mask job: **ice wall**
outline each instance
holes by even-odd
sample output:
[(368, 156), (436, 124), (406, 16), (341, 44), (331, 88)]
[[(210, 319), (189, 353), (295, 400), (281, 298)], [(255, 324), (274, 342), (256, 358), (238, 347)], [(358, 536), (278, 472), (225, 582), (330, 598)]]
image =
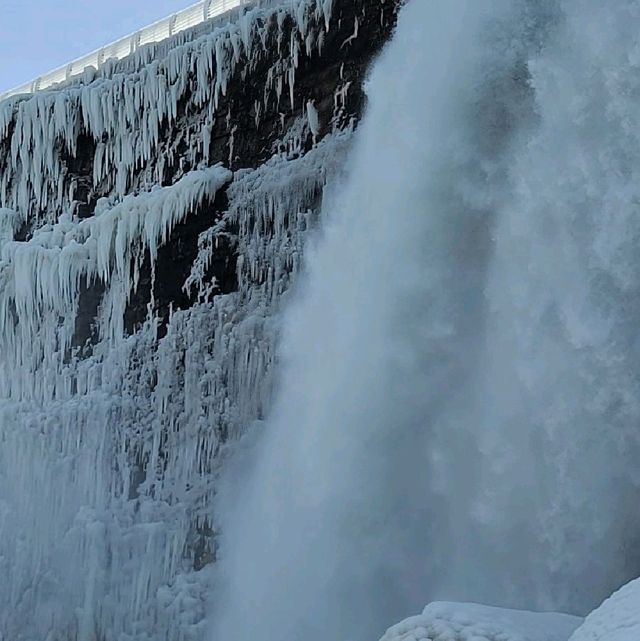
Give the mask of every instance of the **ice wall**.
[[(140, 49), (135, 55), (55, 90), (0, 102), (0, 577), (0, 640), (202, 640), (217, 544), (214, 502), (218, 464), (226, 444), (268, 413), (281, 298), (297, 278), (308, 230), (314, 226), (326, 184), (340, 175), (353, 132), (345, 106), (350, 74), (337, 72), (335, 93), (325, 97), (332, 109), (311, 121), (306, 107), (316, 98), (297, 90), (298, 68), (311, 60), (321, 69), (324, 40), (354, 28), (331, 20), (341, 3), (298, 1), (250, 11), (233, 24)], [(165, 314), (156, 300), (171, 283), (158, 282), (162, 252), (173, 243), (179, 251), (188, 225), (201, 229), (191, 269), (177, 286), (182, 293)], [(269, 161), (261, 165), (233, 150), (238, 121), (249, 114), (257, 129), (268, 118), (280, 135), (254, 144)], [(245, 81), (259, 87), (260, 100), (237, 113), (220, 113), (234, 87)], [(211, 268), (223, 257), (233, 270), (233, 286), (223, 290)], [(143, 305), (137, 324), (129, 322), (131, 307)], [(381, 21), (391, 5), (385, 2), (375, 20)], [(349, 43), (341, 53), (348, 60)]]
[[(187, 213), (195, 193), (210, 197), (231, 175), (219, 166), (187, 176), (173, 186), (130, 197), (78, 224), (68, 220), (38, 231), (28, 242), (6, 242), (0, 267), (3, 281), (2, 380), (0, 474), (2, 480), (0, 562), (3, 577), (0, 627), (8, 638), (93, 638), (92, 634), (127, 635), (136, 639), (200, 639), (210, 572), (206, 566), (215, 556), (212, 507), (215, 490), (215, 461), (222, 444), (265, 413), (270, 401), (270, 376), (277, 326), (271, 316), (298, 265), (303, 233), (312, 215), (305, 203), (321, 194), (326, 172), (331, 172), (349, 135), (325, 141), (300, 160), (275, 159), (266, 167), (237, 178), (230, 188), (230, 209), (203, 239), (190, 284), (200, 293), (200, 302), (189, 310), (173, 312), (162, 340), (158, 340), (158, 321), (153, 314), (135, 334), (127, 335), (123, 327), (124, 307), (136, 277), (136, 250), (153, 252), (177, 212)], [(225, 296), (211, 296), (216, 284), (198, 280), (197, 269), (209, 259), (218, 237), (237, 224), (239, 291)], [(106, 290), (96, 321), (99, 337), (88, 358), (70, 348), (82, 277), (100, 279)]]

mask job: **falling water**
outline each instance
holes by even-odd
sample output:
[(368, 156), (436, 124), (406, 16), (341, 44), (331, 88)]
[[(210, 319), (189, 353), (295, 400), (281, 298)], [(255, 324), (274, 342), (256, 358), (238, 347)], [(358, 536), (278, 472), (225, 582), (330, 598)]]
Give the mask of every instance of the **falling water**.
[(539, 1), (413, 0), (403, 10), (395, 39), (375, 66), (368, 88), (370, 103), (351, 159), (349, 179), (325, 204), (324, 228), (308, 256), (307, 275), (285, 319), (279, 399), (262, 433), (227, 465), (221, 586), (214, 618), (214, 640), (372, 641), (389, 624), (435, 598), (473, 600), (501, 605), (585, 612), (616, 586), (640, 572), (638, 499), (640, 495), (639, 292), (640, 188), (640, 44), (640, 2), (629, 0), (557, 0)]

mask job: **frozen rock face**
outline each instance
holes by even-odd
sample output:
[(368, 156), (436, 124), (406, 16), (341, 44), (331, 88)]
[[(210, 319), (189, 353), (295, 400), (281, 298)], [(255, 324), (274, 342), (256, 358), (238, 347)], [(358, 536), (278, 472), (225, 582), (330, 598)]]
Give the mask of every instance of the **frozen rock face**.
[(583, 625), (579, 627), (569, 641), (637, 641), (640, 637), (640, 579), (629, 583), (616, 592), (599, 607), (587, 616)]
[(583, 619), (569, 615), (556, 613), (538, 613), (497, 608), (477, 604), (436, 602), (427, 606), (421, 615), (410, 618), (389, 629), (381, 641), (566, 641)]
[(265, 415), (271, 403), (272, 374), (278, 331), (274, 319), (299, 270), (308, 230), (313, 228), (326, 186), (342, 174), (344, 157), (363, 106), (362, 84), (369, 62), (392, 32), (398, 3), (378, 0), (298, 0), (268, 9), (253, 9), (228, 27), (211, 29), (204, 25), (164, 43), (151, 45), (66, 87), (0, 103), (0, 574), (0, 638), (29, 641), (202, 639), (216, 543), (215, 502), (217, 469), (225, 445)]

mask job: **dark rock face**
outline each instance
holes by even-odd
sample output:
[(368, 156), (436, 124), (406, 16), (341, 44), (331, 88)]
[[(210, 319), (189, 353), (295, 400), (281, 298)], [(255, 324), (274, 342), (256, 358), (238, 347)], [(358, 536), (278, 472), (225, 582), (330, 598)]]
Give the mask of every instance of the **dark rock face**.
[[(182, 222), (175, 227), (167, 244), (159, 248), (155, 266), (155, 276), (153, 280), (150, 258), (146, 257), (141, 268), (140, 282), (131, 299), (125, 314), (125, 326), (129, 332), (133, 332), (144, 322), (147, 315), (147, 307), (153, 294), (155, 305), (154, 311), (160, 319), (167, 319), (170, 309), (187, 309), (194, 303), (196, 294), (184, 291), (183, 286), (188, 277), (193, 263), (198, 253), (198, 239), (200, 234), (217, 222), (228, 207), (226, 192), (219, 192), (213, 202), (195, 210)], [(237, 289), (236, 255), (233, 244), (229, 239), (225, 239), (218, 247), (206, 272), (205, 277), (206, 282), (216, 281), (215, 294), (229, 294)], [(159, 330), (160, 337), (164, 335), (163, 324)]]

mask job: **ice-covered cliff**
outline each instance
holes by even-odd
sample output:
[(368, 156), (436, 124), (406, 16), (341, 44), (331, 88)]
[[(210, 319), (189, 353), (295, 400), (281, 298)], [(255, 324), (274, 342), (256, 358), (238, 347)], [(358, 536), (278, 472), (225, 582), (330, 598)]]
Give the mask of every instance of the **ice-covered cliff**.
[(217, 465), (226, 444), (264, 416), (270, 405), (278, 310), (299, 269), (307, 231), (314, 226), (325, 185), (343, 173), (343, 160), (363, 104), (362, 84), (370, 61), (393, 30), (398, 3), (381, 0), (298, 0), (250, 10), (226, 27), (202, 25), (164, 42), (143, 47), (133, 55), (55, 89), (0, 102), (0, 577), (0, 639), (33, 641), (202, 639), (216, 545), (215, 501)]
[[(438, 599), (421, 614), (389, 630), (383, 641), (637, 641), (637, 583), (630, 584), (586, 618), (454, 604), (452, 600), (587, 614), (611, 589), (640, 574), (640, 472), (639, 209), (640, 0), (283, 0), (252, 8), (228, 25), (206, 23), (75, 78), (65, 86), (0, 102), (0, 641), (373, 641), (390, 622)], [(398, 32), (367, 78), (369, 65), (397, 26)]]

